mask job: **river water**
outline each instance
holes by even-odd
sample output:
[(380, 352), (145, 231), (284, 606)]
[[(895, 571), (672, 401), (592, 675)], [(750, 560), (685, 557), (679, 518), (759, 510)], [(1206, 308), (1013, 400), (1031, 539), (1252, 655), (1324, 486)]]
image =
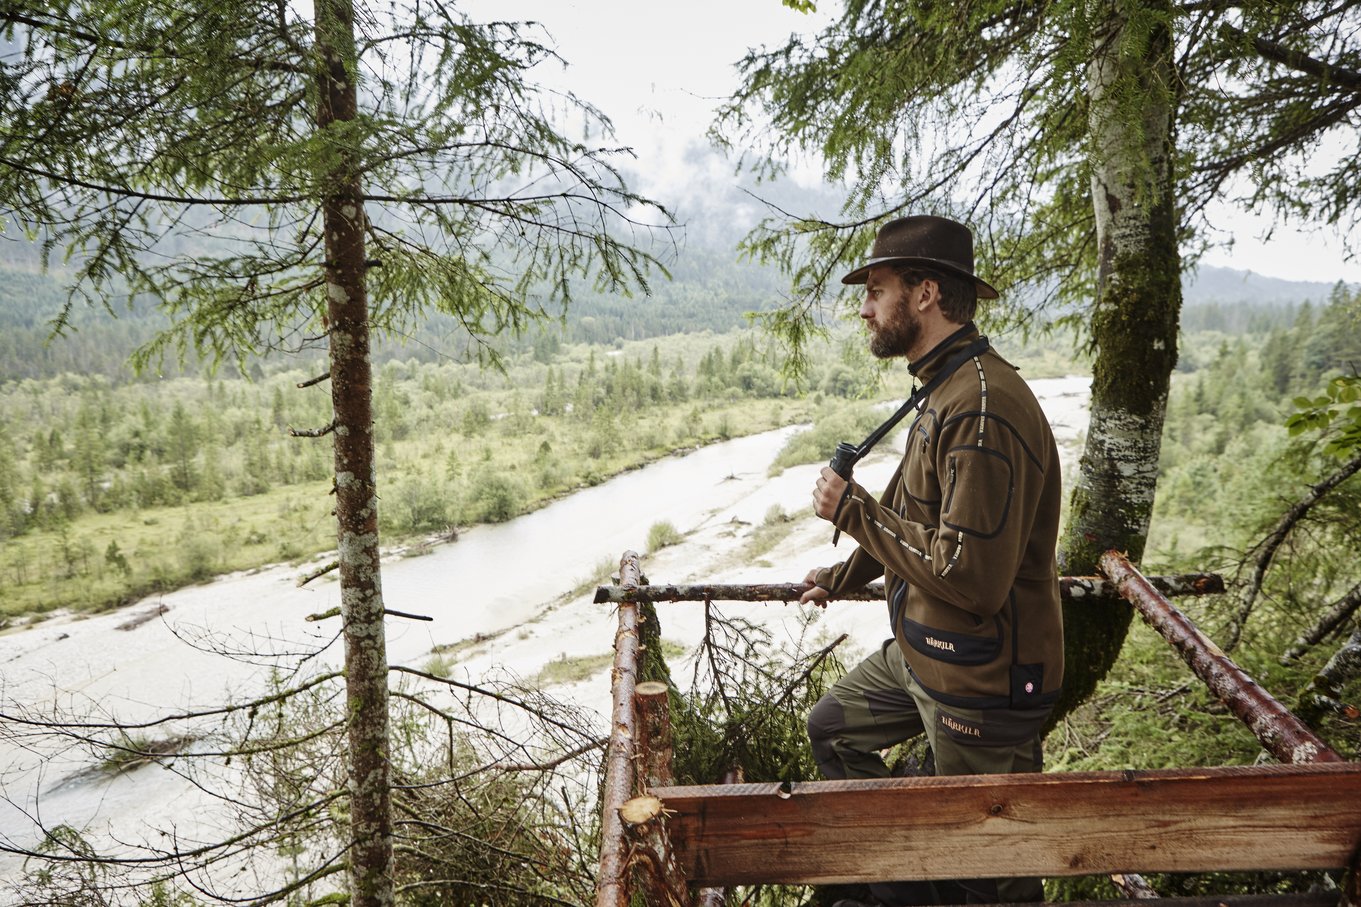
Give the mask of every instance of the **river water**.
[[(714, 445), (648, 465), (503, 524), (476, 527), (424, 557), (387, 559), (382, 570), (387, 608), (427, 616), (433, 621), (389, 620), (389, 661), (421, 666), (433, 648), (484, 635), (487, 641), (460, 656), (458, 669), (474, 680), (481, 672), (510, 670), (526, 677), (560, 655), (607, 653), (613, 642), (613, 616), (607, 607), (590, 604), (590, 593), (570, 595), (605, 559), (616, 562), (624, 549), (644, 550), (651, 525), (667, 520), (685, 536), (683, 542), (647, 558), (643, 564), (653, 583), (800, 581), (807, 569), (845, 557), (831, 548), (824, 523), (802, 518), (776, 548), (755, 559), (743, 556), (743, 541), (776, 505), (793, 514), (807, 514), (817, 464), (791, 469), (771, 479), (767, 468), (794, 428), (788, 428)], [(302, 568), (282, 566), (226, 577), (90, 618), (60, 617), (0, 636), (0, 712), (79, 715), (135, 721), (248, 697), (262, 690), (271, 664), (321, 647), (334, 636), (336, 619), (309, 624), (304, 617), (339, 606), (338, 584), (325, 578), (299, 590), (295, 581)], [(90, 772), (89, 754), (81, 747), (4, 722), (0, 730), (0, 847), (27, 850), (41, 841), (40, 826), (73, 825), (97, 840), (135, 841), (155, 836), (159, 829), (204, 823), (205, 799), (178, 775), (153, 767), (112, 775)], [(1086, 425), (1087, 377), (1032, 381), (1071, 468), (1076, 440)], [(829, 631), (853, 633), (867, 645), (877, 637), (881, 608), (828, 610)], [(605, 715), (609, 702), (608, 671), (555, 691)], [(698, 609), (679, 606), (661, 617), (667, 635), (684, 645), (698, 634)], [(871, 487), (886, 480), (896, 456), (888, 443), (857, 470), (857, 478)], [(19, 877), (22, 858), (0, 853), (0, 888)], [(765, 619), (779, 625), (790, 611), (778, 604), (760, 609)], [(131, 629), (119, 629), (158, 609), (165, 611)], [(338, 645), (319, 656), (320, 661), (339, 661)]]

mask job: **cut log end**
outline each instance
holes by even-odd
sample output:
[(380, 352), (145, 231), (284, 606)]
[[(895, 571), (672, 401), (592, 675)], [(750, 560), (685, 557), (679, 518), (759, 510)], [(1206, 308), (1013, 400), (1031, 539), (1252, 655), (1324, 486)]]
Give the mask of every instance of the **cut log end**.
[(664, 807), (662, 801), (655, 796), (645, 795), (628, 800), (619, 809), (620, 816), (626, 824), (634, 826), (641, 825), (653, 821), (661, 815)]
[(666, 695), (668, 689), (666, 684), (658, 681), (647, 681), (638, 684), (635, 688), (636, 695), (640, 697), (657, 697)]

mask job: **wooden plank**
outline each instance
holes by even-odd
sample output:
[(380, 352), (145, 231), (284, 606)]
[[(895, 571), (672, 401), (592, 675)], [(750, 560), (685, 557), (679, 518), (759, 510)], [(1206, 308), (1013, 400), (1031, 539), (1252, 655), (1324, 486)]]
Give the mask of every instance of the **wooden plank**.
[(1174, 770), (975, 776), (655, 788), (670, 812), (669, 829), (682, 867), (691, 881), (714, 886), (762, 882), (794, 884), (1007, 876), (1060, 876), (1131, 872), (1182, 872), (1327, 868), (1346, 868), (1361, 839), (1361, 762)]
[[(1160, 898), (1157, 905), (1146, 905), (1146, 907), (1339, 907), (1340, 898), (1336, 890), (1304, 893), (1200, 896), (1169, 898)], [(1027, 907), (1132, 907), (1130, 900), (1049, 902), (1027, 905)]]

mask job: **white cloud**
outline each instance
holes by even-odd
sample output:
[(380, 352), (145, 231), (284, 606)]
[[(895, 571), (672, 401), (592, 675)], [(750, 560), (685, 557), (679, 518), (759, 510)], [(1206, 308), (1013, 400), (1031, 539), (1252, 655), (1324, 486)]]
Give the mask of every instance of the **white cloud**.
[[(690, 197), (700, 185), (720, 191), (739, 182), (730, 169), (715, 168), (712, 157), (693, 154), (719, 106), (738, 84), (735, 64), (751, 47), (779, 47), (793, 31), (811, 32), (830, 20), (836, 3), (825, 0), (815, 15), (793, 12), (777, 0), (690, 0), (686, 3), (606, 0), (464, 0), (460, 7), (474, 19), (531, 20), (541, 23), (568, 66), (546, 65), (539, 76), (546, 85), (571, 92), (602, 109), (615, 123), (619, 142), (634, 149), (638, 160), (627, 165), (636, 188), (666, 203), (668, 194)], [(1361, 261), (1346, 261), (1338, 232), (1280, 225), (1271, 233), (1269, 222), (1220, 206), (1211, 211), (1211, 222), (1234, 238), (1232, 246), (1213, 250), (1203, 258), (1204, 263), (1290, 279), (1361, 281)], [(797, 182), (810, 188), (821, 182), (816, 167), (803, 166), (790, 175)]]

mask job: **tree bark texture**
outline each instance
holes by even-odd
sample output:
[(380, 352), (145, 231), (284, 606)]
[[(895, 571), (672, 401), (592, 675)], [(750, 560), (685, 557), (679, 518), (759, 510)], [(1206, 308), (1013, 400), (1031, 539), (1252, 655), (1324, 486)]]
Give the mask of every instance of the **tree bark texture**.
[(1344, 684), (1361, 675), (1361, 629), (1357, 629), (1345, 644), (1334, 654), (1320, 671), (1300, 693), (1297, 708), (1302, 717), (1308, 720), (1319, 720), (1328, 712), (1334, 712), (1349, 720), (1355, 720), (1358, 716), (1358, 710), (1356, 706), (1341, 701)]
[[(634, 704), (639, 658), (638, 605), (628, 602), (620, 603), (612, 682), (612, 714), (611, 731), (606, 758), (606, 772), (603, 789), (600, 865), (597, 881), (597, 907), (627, 907), (629, 900), (627, 861), (624, 844), (624, 830), (619, 810), (633, 795), (636, 728)], [(641, 577), (638, 554), (627, 550), (620, 561), (620, 587), (638, 587)]]
[[(619, 586), (598, 586), (594, 598), (595, 603), (632, 602), (642, 604), (658, 602), (767, 601), (796, 602), (808, 586), (801, 583), (775, 584), (708, 584)], [(1170, 597), (1215, 594), (1225, 592), (1224, 578), (1217, 574), (1195, 573), (1147, 576), (1148, 581), (1163, 594)], [(1060, 596), (1064, 601), (1087, 602), (1102, 598), (1119, 601), (1119, 595), (1113, 584), (1103, 576), (1060, 576)], [(850, 590), (831, 597), (827, 601), (870, 601), (883, 604), (884, 583), (874, 582), (856, 590)], [(640, 612), (644, 640), (651, 639), (656, 622), (649, 608)], [(649, 680), (670, 681), (668, 675), (645, 677)]]
[(1160, 899), (1158, 893), (1152, 888), (1144, 877), (1137, 873), (1112, 873), (1110, 878), (1125, 899)]
[[(1127, 552), (1136, 562), (1142, 557), (1152, 510), (1170, 376), (1177, 358), (1176, 340), (1181, 298), (1173, 176), (1173, 117), (1176, 79), (1171, 34), (1173, 8), (1169, 0), (1099, 0), (1093, 54), (1088, 70), (1089, 130), (1091, 138), (1092, 189), (1098, 257), (1098, 293), (1091, 326), (1095, 348), (1089, 427), (1060, 554), (1064, 573), (1093, 573), (1101, 553), (1112, 548)], [(1087, 698), (1117, 658), (1133, 613), (1126, 604), (1107, 600), (1078, 608), (1065, 604), (1065, 646), (1068, 654), (1063, 695), (1052, 720), (1056, 721)]]
[(1288, 664), (1303, 656), (1312, 647), (1323, 641), (1328, 635), (1334, 632), (1361, 607), (1361, 583), (1359, 583), (1329, 608), (1327, 612), (1319, 618), (1313, 626), (1304, 632), (1281, 658), (1282, 664)]
[(636, 685), (635, 702), (639, 733), (639, 768), (644, 788), (675, 784), (673, 768), (673, 738), (670, 718), (669, 699), (669, 689), (666, 684), (656, 681), (648, 681)]
[(372, 388), (368, 304), (365, 280), (365, 215), (357, 149), (347, 144), (343, 125), (357, 118), (356, 59), (353, 4), (348, 0), (320, 0), (316, 5), (319, 104), (317, 123), (321, 139), (332, 146), (329, 172), (318, 174), (324, 182), (323, 218), (332, 397), (335, 419), (333, 435), (337, 532), (346, 675), (351, 837), (349, 853), (352, 907), (386, 907), (394, 902), (388, 726), (388, 670), (381, 585), (372, 408)]
[(645, 902), (652, 907), (690, 907), (691, 899), (685, 876), (678, 864), (668, 835), (664, 818), (662, 801), (651, 795), (630, 799), (619, 810), (623, 826), (630, 843), (631, 861), (639, 871), (648, 895)]
[(1103, 568), (1130, 602), (1135, 605), (1150, 625), (1168, 640), (1197, 675), (1210, 689), (1253, 733), (1267, 750), (1281, 762), (1293, 764), (1343, 761), (1341, 757), (1296, 716), (1249, 677), (1187, 618), (1149, 585), (1127, 559), (1115, 552), (1108, 552), (1102, 561)]

